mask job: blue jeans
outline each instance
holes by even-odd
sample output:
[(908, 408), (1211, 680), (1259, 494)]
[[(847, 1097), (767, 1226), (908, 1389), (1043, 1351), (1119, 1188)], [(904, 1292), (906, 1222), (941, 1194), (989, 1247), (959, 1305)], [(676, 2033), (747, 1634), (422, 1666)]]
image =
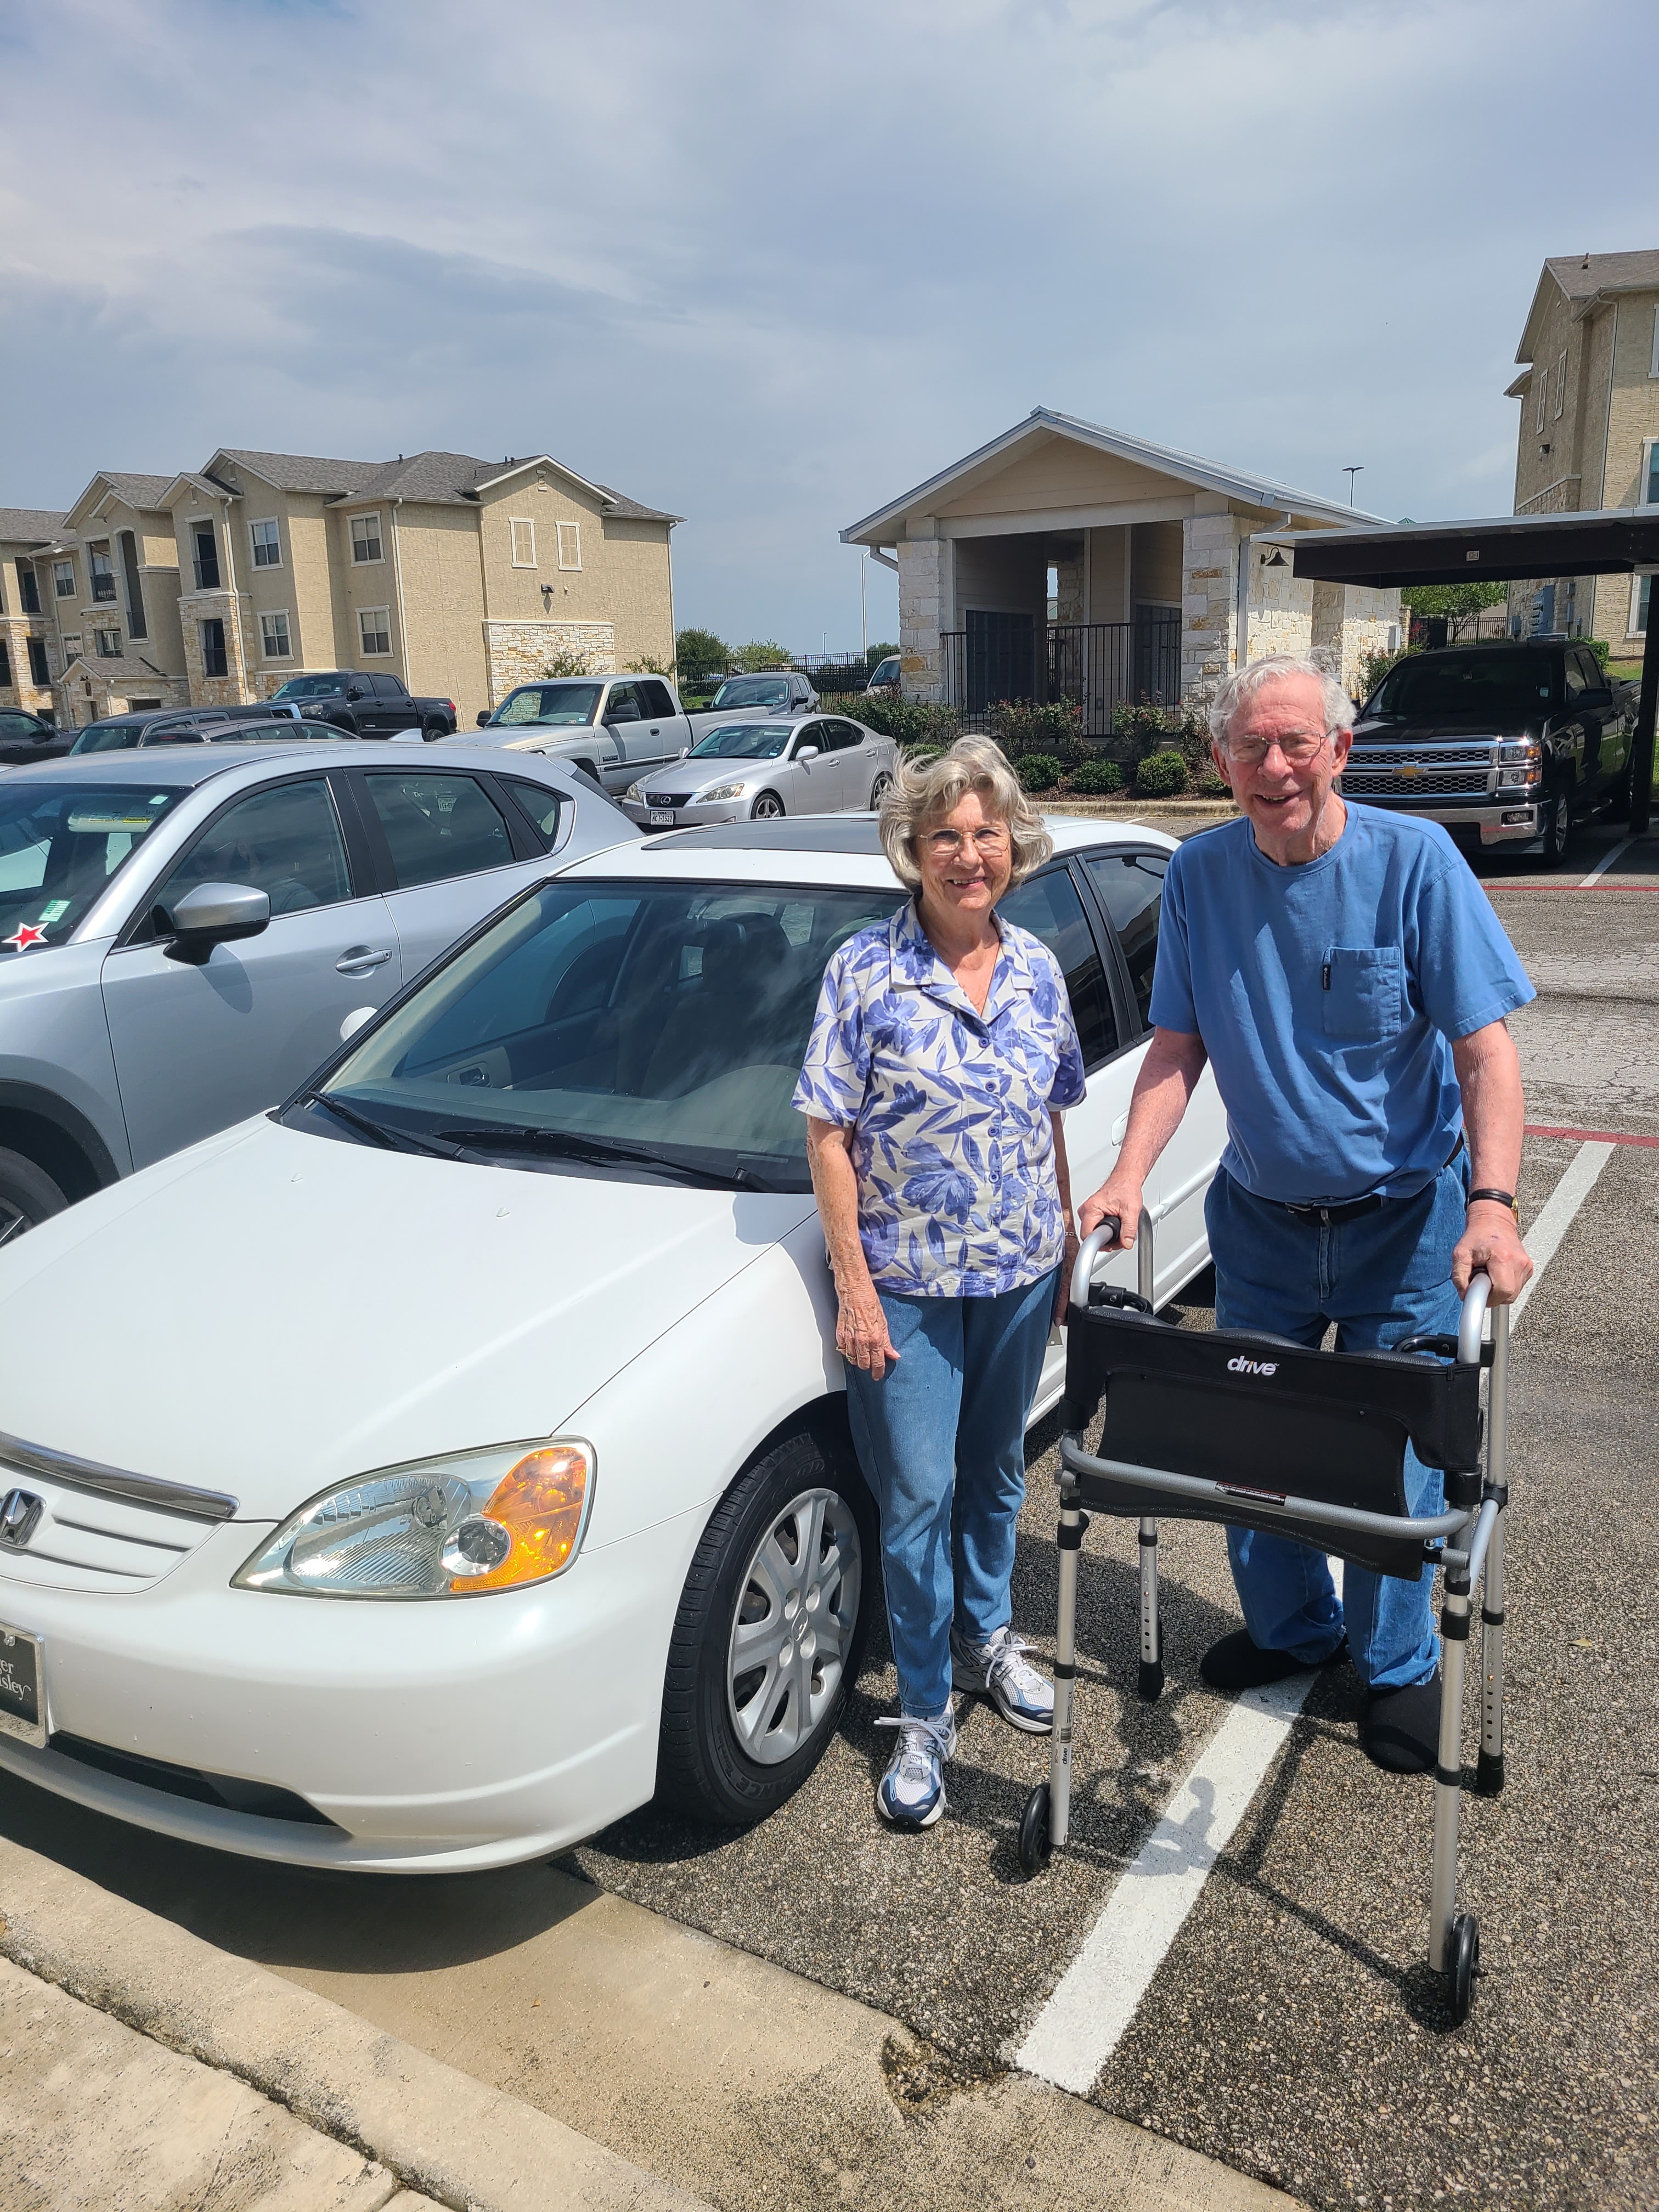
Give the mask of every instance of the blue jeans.
[[(1456, 1333), (1461, 1303), (1449, 1278), (1451, 1255), (1464, 1227), (1468, 1169), (1465, 1152), (1419, 1195), (1336, 1225), (1302, 1220), (1251, 1194), (1223, 1170), (1212, 1185), (1205, 1210), (1216, 1273), (1216, 1326), (1261, 1330), (1315, 1347), (1334, 1322), (1339, 1350), (1383, 1349), (1413, 1334)], [(1255, 1644), (1316, 1663), (1335, 1650), (1346, 1627), (1355, 1665), (1365, 1683), (1388, 1689), (1432, 1678), (1439, 1658), (1431, 1608), (1432, 1571), (1425, 1567), (1412, 1582), (1346, 1565), (1343, 1600), (1338, 1599), (1323, 1553), (1279, 1535), (1229, 1529), (1229, 1553), (1246, 1627)], [(1426, 1516), (1443, 1509), (1443, 1479), (1407, 1449), (1404, 1488), (1410, 1513)]]
[(879, 1506), (886, 1604), (903, 1716), (932, 1718), (944, 1711), (951, 1692), (950, 1635), (952, 1620), (968, 1640), (982, 1644), (1009, 1622), (1017, 1518), (1024, 1498), (1024, 1426), (1038, 1386), (1057, 1287), (1055, 1273), (995, 1297), (908, 1297), (878, 1292), (898, 1360), (878, 1382), (850, 1364), (847, 1370), (852, 1433), (861, 1468)]

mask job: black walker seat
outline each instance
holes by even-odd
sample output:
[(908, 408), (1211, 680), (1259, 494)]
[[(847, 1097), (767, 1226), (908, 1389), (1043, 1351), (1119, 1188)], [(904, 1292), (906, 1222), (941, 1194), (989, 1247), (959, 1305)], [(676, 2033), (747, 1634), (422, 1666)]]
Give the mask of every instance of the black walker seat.
[[(1073, 1279), (1060, 1452), (1060, 1596), (1050, 1778), (1029, 1799), (1020, 1829), (1021, 1862), (1035, 1873), (1068, 1832), (1074, 1692), (1077, 1559), (1089, 1509), (1140, 1522), (1140, 1696), (1156, 1698), (1164, 1685), (1158, 1594), (1158, 1520), (1190, 1518), (1282, 1534), (1380, 1573), (1415, 1580), (1426, 1565), (1443, 1568), (1441, 1729), (1436, 1778), (1431, 1965), (1447, 1978), (1454, 2018), (1468, 2016), (1479, 1943), (1473, 1917), (1455, 1915), (1463, 1673), (1474, 1581), (1485, 1574), (1482, 1613), (1483, 1729), (1477, 1783), (1490, 1792), (1502, 1788), (1503, 1562), (1508, 1308), (1492, 1308), (1493, 1341), (1482, 1344), (1490, 1286), (1484, 1274), (1470, 1284), (1457, 1338), (1415, 1338), (1389, 1352), (1328, 1352), (1250, 1331), (1182, 1332), (1154, 1316), (1152, 1221), (1143, 1213), (1138, 1247), (1139, 1295), (1091, 1285), (1094, 1261), (1120, 1225), (1108, 1218), (1084, 1244)], [(1403, 1482), (1407, 1445), (1444, 1475), (1445, 1510), (1435, 1515), (1409, 1515)], [(1488, 1421), (1483, 1425), (1480, 1386), (1483, 1365), (1492, 1368)], [(1083, 1443), (1104, 1398), (1105, 1413), (1097, 1450)]]

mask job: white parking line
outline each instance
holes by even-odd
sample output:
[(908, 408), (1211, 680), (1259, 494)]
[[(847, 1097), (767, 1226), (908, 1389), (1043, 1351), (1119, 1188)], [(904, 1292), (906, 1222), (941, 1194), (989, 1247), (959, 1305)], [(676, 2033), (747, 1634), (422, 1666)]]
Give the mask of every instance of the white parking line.
[[(1066, 1974), (1040, 2011), (1014, 2058), (1015, 2065), (1074, 2094), (1086, 2094), (1128, 2027), (1149, 1986), (1279, 1751), (1316, 1677), (1307, 1675), (1242, 1694), (1181, 1783), (1131, 1867), (1120, 1877)], [(1511, 1310), (1513, 1327), (1615, 1146), (1589, 1141), (1580, 1146), (1528, 1233), (1535, 1273)]]
[(1627, 836), (1613, 847), (1597, 865), (1581, 882), (1578, 887), (1584, 888), (1594, 884), (1599, 878), (1607, 872), (1617, 859), (1635, 840), (1633, 836)]

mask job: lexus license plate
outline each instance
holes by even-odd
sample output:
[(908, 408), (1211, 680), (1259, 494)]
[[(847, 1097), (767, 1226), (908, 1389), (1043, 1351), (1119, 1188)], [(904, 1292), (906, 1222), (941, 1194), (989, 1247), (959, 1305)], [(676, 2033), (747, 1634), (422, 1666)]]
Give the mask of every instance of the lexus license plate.
[(675, 812), (671, 809), (651, 809), (649, 816), (649, 823), (651, 827), (669, 828), (675, 826)]
[(46, 1736), (41, 1648), (39, 1639), (24, 1631), (0, 1625), (0, 1731), (37, 1747), (45, 1747)]

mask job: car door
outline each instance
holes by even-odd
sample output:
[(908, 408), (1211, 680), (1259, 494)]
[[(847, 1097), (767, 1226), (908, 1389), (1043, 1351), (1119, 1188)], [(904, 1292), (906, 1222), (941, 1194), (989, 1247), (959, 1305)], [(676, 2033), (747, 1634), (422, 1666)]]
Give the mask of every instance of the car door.
[(408, 981), (482, 919), (546, 872), (546, 860), (536, 841), (478, 775), (459, 770), (423, 769), (412, 763), (407, 767), (362, 769), (350, 772), (363, 799), (362, 810), (400, 950), (402, 981)]
[(629, 764), (637, 763), (635, 773), (644, 772), (677, 758), (689, 741), (666, 684), (658, 678), (636, 678), (634, 688), (643, 720), (630, 732)]
[(66, 754), (74, 741), (74, 732), (64, 736), (37, 717), (22, 710), (0, 710), (0, 763), (10, 765), (53, 758)]
[[(361, 850), (353, 866), (336, 782), (325, 774), (280, 775), (226, 804), (202, 830), (104, 960), (100, 983), (134, 1168), (140, 1167), (283, 1099), (339, 1044), (342, 1021), (360, 1007), (381, 1006), (398, 987), (398, 940), (386, 901), (371, 884)], [(272, 920), (256, 937), (216, 945), (201, 963), (177, 958), (172, 933), (155, 918), (194, 886), (209, 881), (250, 884), (270, 895)]]
[[(1184, 1117), (1154, 1170), (1146, 1200), (1158, 1218), (1155, 1241), (1160, 1295), (1173, 1291), (1203, 1264), (1208, 1254), (1203, 1203), (1226, 1142), (1226, 1119), (1212, 1070), (1206, 1066)], [(1121, 846), (1081, 855), (1083, 872), (1109, 924), (1143, 1038), (1151, 1033), (1150, 1008), (1168, 852), (1156, 848)], [(1127, 1097), (1113, 1129), (1113, 1159), (1127, 1124)]]
[[(830, 812), (838, 810), (842, 769), (823, 720), (816, 719), (802, 722), (789, 741), (784, 771), (777, 781), (787, 813), (793, 815)], [(801, 758), (802, 748), (812, 749), (816, 756), (811, 759)]]
[(881, 741), (856, 723), (842, 720), (837, 726), (846, 733), (844, 754), (847, 795), (842, 803), (848, 809), (867, 811), (878, 777), (884, 772), (886, 764)]

